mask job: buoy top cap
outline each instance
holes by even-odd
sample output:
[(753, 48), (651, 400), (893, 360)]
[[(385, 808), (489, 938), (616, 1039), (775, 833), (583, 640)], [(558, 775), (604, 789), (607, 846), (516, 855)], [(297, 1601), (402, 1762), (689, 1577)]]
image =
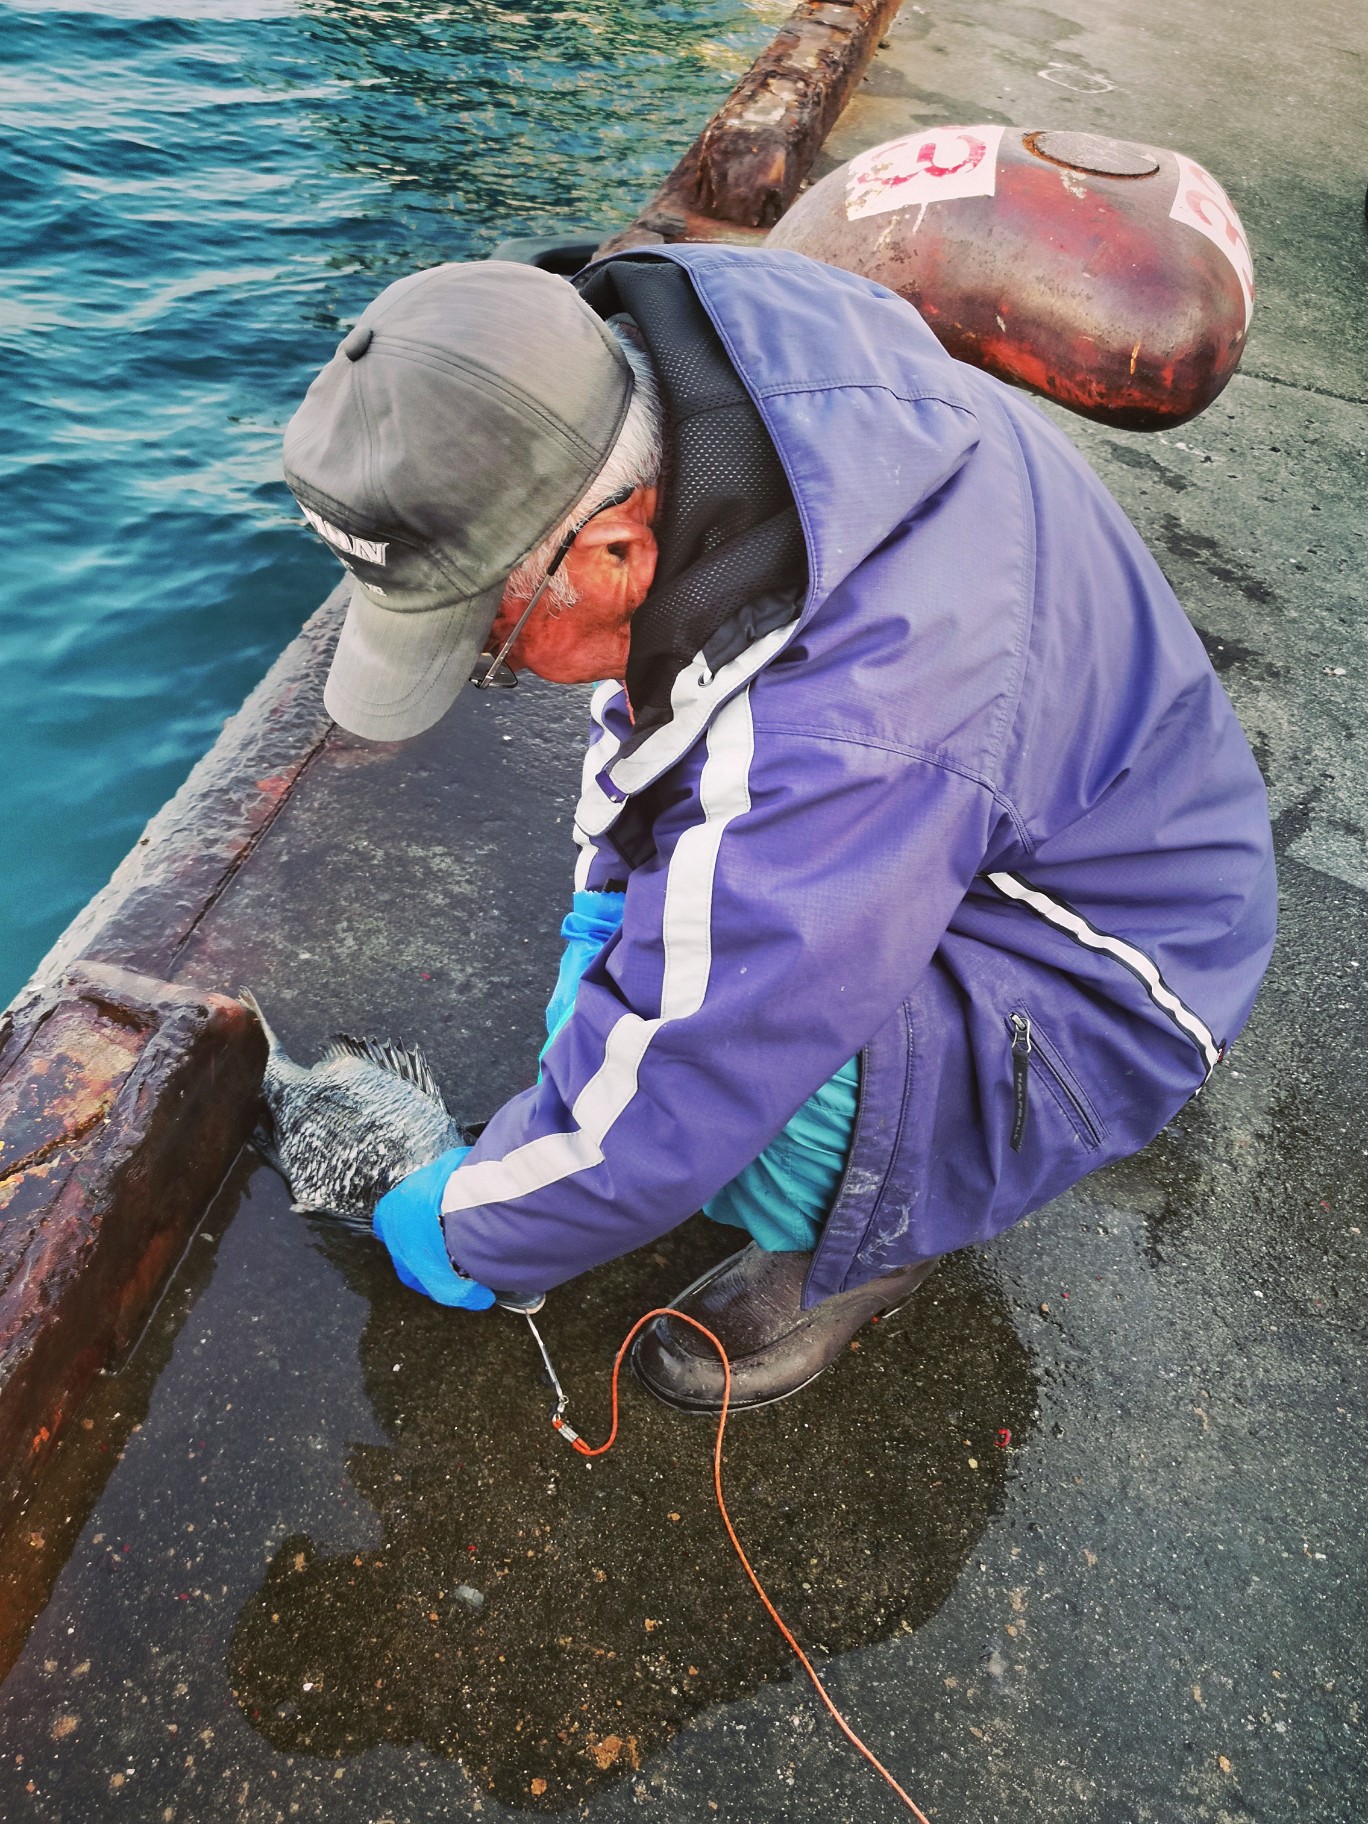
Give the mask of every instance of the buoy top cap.
[(1027, 150), (1045, 160), (1088, 175), (1122, 178), (1140, 178), (1154, 175), (1161, 169), (1160, 162), (1151, 149), (1140, 144), (1077, 131), (1047, 130), (1025, 135), (1023, 142)]

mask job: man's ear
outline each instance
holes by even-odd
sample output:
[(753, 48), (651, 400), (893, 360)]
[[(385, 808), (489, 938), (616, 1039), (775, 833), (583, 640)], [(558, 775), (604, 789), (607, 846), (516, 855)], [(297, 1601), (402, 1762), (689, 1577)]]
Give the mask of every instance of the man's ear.
[(627, 501), (594, 517), (583, 527), (566, 557), (565, 567), (570, 580), (581, 595), (612, 599), (630, 610), (638, 606), (650, 589), (658, 559), (658, 546), (651, 522), (656, 511), (657, 489), (638, 489)]

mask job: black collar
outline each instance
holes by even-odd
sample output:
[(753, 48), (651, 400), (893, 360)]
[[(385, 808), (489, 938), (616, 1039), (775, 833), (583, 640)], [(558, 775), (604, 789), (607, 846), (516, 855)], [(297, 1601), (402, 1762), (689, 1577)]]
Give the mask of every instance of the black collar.
[(670, 719), (670, 691), (681, 669), (700, 653), (714, 672), (761, 636), (799, 613), (807, 581), (806, 552), (797, 509), (773, 443), (697, 296), (686, 269), (645, 252), (606, 260), (575, 283), (599, 316), (631, 315), (654, 362), (665, 409), (666, 460), (655, 530), (661, 551), (652, 590), (633, 616), (626, 680), (638, 740)]

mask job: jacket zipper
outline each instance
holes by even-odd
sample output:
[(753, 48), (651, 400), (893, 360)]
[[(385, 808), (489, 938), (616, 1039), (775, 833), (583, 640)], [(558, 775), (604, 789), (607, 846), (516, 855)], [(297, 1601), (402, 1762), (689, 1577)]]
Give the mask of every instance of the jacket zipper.
[[(828, 1216), (836, 1209), (843, 1195), (850, 1175), (865, 1097), (868, 1068), (868, 1048), (863, 1048), (859, 1054), (860, 1066), (857, 1088), (855, 1120), (852, 1127), (850, 1148), (836, 1192), (828, 1208)], [(804, 1296), (823, 1251), (825, 1236), (819, 1235), (804, 1283)], [(856, 1260), (868, 1234), (868, 1221), (860, 1242), (850, 1256), (850, 1265)]]
[(1021, 1012), (1014, 1012), (1009, 1016), (1012, 1029), (1013, 1121), (1010, 1138), (1011, 1150), (1020, 1152), (1024, 1144), (1029, 1112), (1029, 1084), (1032, 1037), (1029, 1016)]
[(1011, 1150), (1021, 1152), (1028, 1127), (1030, 1081), (1033, 1067), (1045, 1071), (1069, 1110), (1076, 1133), (1087, 1147), (1096, 1148), (1101, 1145), (1105, 1131), (1069, 1080), (1066, 1070), (1053, 1059), (1048, 1041), (1034, 1029), (1029, 1015), (1019, 1008), (1010, 1014), (1013, 1093), (1013, 1122), (1010, 1137)]

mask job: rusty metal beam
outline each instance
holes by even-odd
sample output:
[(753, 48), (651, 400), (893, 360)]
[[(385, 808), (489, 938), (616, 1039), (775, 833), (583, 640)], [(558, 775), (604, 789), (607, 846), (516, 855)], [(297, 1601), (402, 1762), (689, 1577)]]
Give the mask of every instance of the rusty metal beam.
[(138, 1335), (176, 1261), (253, 1125), (266, 1046), (258, 1022), (236, 1001), (92, 963), (26, 993), (0, 1019), (0, 1530), (14, 1518), (59, 1435), (100, 1371), (121, 1357)]
[(633, 223), (601, 245), (600, 255), (644, 244), (684, 240), (759, 241), (793, 201), (825, 138), (854, 91), (901, 5), (901, 0), (804, 0), (709, 122), (656, 195)]

